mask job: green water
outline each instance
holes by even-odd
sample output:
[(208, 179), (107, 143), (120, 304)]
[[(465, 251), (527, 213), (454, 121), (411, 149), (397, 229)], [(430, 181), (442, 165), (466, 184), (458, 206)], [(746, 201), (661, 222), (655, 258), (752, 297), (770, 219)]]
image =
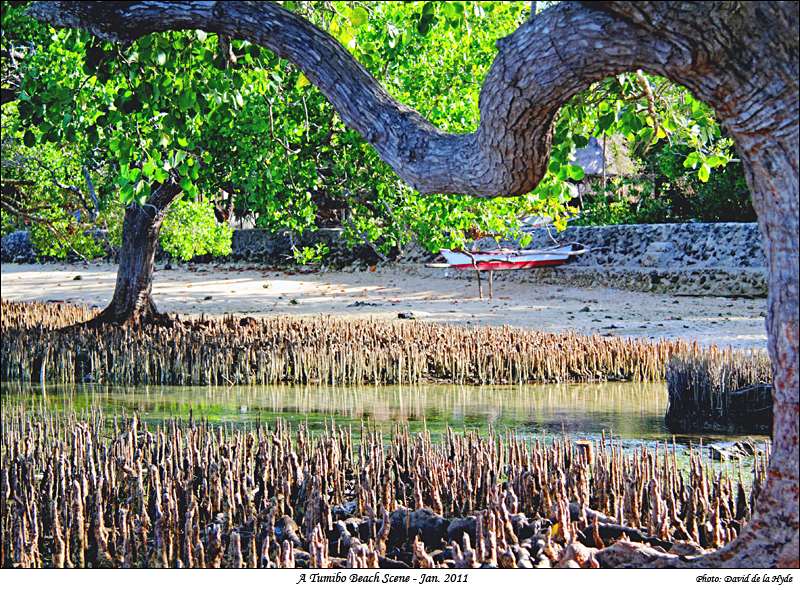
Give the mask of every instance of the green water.
[[(305, 423), (312, 432), (320, 430), (333, 419), (338, 425), (352, 425), (356, 432), (362, 423), (389, 433), (394, 424), (407, 423), (412, 432), (428, 428), (436, 437), (449, 426), (456, 430), (501, 431), (512, 429), (519, 435), (547, 438), (565, 435), (596, 440), (604, 433), (627, 445), (651, 444), (674, 440), (663, 421), (667, 401), (666, 384), (618, 383), (556, 385), (468, 387), (448, 385), (360, 387), (261, 386), (251, 387), (143, 387), (131, 388), (75, 385), (45, 387), (3, 383), (0, 387), (4, 408), (22, 405), (31, 412), (44, 407), (52, 411), (80, 411), (94, 407), (102, 408), (108, 416), (137, 413), (144, 421), (155, 424), (174, 417), (204, 419), (245, 428), (280, 418), (294, 425)], [(675, 439), (679, 445), (700, 443), (701, 436), (676, 432)], [(705, 436), (703, 442), (733, 442), (737, 437)]]

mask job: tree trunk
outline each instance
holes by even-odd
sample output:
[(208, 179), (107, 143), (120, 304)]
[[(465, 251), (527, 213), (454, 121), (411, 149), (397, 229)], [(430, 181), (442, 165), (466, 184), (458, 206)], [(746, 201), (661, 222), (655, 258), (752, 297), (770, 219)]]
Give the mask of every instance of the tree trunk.
[[(627, 20), (643, 31), (662, 36), (665, 43), (694, 49), (688, 69), (665, 62), (664, 73), (693, 90), (697, 96), (712, 106), (734, 140), (744, 168), (763, 238), (769, 266), (769, 287), (767, 319), (768, 348), (773, 367), (773, 446), (767, 481), (758, 498), (753, 517), (735, 541), (716, 552), (685, 563), (701, 567), (796, 567), (800, 564), (798, 535), (800, 530), (798, 420), (800, 387), (798, 382), (799, 298), (800, 183), (797, 176), (800, 165), (798, 111), (798, 4), (785, 2), (743, 3), (694, 3), (600, 2), (605, 10)], [(702, 26), (704, 33), (697, 32), (697, 26)], [(708, 11), (701, 20), (698, 13)]]
[[(800, 255), (798, 248), (798, 195), (800, 191), (798, 179), (798, 139), (796, 110), (793, 118), (791, 113), (760, 111), (755, 115), (768, 131), (761, 135), (739, 138), (738, 148), (746, 163), (745, 168), (765, 245), (769, 267), (769, 285), (767, 325), (769, 351), (773, 366), (773, 427), (772, 454), (767, 482), (758, 499), (754, 517), (736, 541), (707, 559), (708, 565), (723, 565), (727, 567), (748, 567), (754, 565), (770, 567), (800, 567), (800, 548), (797, 535), (800, 529), (798, 475), (800, 471), (798, 425), (798, 398), (800, 387), (798, 380), (798, 307), (800, 303), (798, 296), (798, 262)], [(782, 125), (790, 125), (788, 134), (774, 133)]]
[(123, 224), (122, 244), (119, 254), (119, 265), (114, 294), (111, 302), (102, 312), (87, 323), (94, 326), (107, 323), (120, 325), (130, 322), (142, 322), (151, 321), (161, 317), (152, 299), (151, 290), (154, 271), (154, 261), (161, 225), (171, 203), (180, 193), (180, 186), (171, 182), (155, 188), (145, 205), (132, 204), (127, 207)]

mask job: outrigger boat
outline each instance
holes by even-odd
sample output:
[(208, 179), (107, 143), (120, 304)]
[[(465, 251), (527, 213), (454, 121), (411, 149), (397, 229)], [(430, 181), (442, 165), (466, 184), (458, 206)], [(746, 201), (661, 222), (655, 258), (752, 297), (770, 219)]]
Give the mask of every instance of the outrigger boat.
[(585, 253), (587, 251), (581, 244), (570, 244), (563, 246), (556, 246), (551, 248), (520, 250), (502, 249), (486, 251), (468, 251), (441, 249), (440, 253), (446, 260), (445, 264), (431, 266), (447, 267), (462, 270), (475, 270), (478, 278), (479, 297), (483, 298), (480, 271), (489, 271), (489, 280), (490, 298), (493, 298), (493, 270), (512, 270), (561, 265), (568, 262), (572, 257)]
[(573, 245), (566, 245), (547, 249), (525, 250), (515, 250), (503, 249), (488, 251), (469, 252), (465, 251), (456, 251), (444, 249), (440, 251), (449, 266), (457, 269), (470, 270), (511, 270), (560, 265), (569, 261), (570, 257), (583, 252), (574, 250)]

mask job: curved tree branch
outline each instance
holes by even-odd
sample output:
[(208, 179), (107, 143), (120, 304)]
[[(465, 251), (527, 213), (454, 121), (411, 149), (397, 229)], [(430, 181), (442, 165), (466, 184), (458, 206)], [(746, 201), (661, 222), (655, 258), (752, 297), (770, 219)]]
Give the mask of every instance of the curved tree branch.
[[(459, 193), (477, 196), (518, 195), (533, 189), (546, 171), (554, 117), (563, 103), (590, 84), (612, 75), (641, 68), (685, 85), (714, 107), (724, 124), (739, 127), (733, 132), (753, 132), (747, 126), (758, 119), (737, 120), (730, 108), (734, 98), (755, 99), (751, 88), (741, 88), (742, 66), (759, 67), (758, 61), (774, 60), (775, 54), (752, 54), (749, 65), (731, 51), (745, 38), (769, 35), (796, 37), (797, 3), (774, 3), (771, 12), (757, 3), (723, 2), (623, 2), (561, 3), (522, 24), (515, 33), (498, 41), (499, 52), (480, 93), (480, 128), (469, 134), (446, 134), (437, 129), (414, 110), (395, 100), (335, 39), (306, 20), (271, 2), (80, 2), (33, 2), (28, 13), (55, 26), (84, 28), (105, 39), (127, 42), (156, 31), (198, 28), (232, 38), (244, 39), (268, 48), (297, 65), (330, 100), (346, 124), (363, 135), (403, 179), (422, 193)], [(798, 44), (772, 44), (784, 57), (786, 83), (797, 87), (797, 60), (788, 57)]]
[(588, 85), (614, 74), (641, 67), (660, 70), (691, 69), (693, 54), (676, 45), (666, 45), (632, 23), (575, 3), (564, 3), (551, 8), (523, 24), (515, 33), (498, 41), (499, 53), (485, 81), (480, 98), (481, 121), (477, 131), (467, 134), (444, 134), (412, 109), (396, 101), (336, 40), (304, 19), (271, 2), (144, 2), (35, 2), (28, 10), (31, 15), (56, 26), (80, 27), (106, 39), (128, 42), (154, 31), (196, 28), (253, 42), (296, 64), (333, 104), (346, 124), (363, 135), (402, 179), (422, 193), (458, 193), (479, 196), (518, 195), (533, 190), (546, 171), (552, 134), (552, 123), (561, 105)]

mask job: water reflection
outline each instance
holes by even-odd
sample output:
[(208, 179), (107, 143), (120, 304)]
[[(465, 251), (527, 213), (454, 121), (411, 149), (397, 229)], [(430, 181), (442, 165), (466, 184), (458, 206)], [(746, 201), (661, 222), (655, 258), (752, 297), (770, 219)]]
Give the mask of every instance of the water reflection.
[[(246, 426), (280, 417), (292, 423), (306, 422), (312, 431), (320, 429), (332, 418), (338, 423), (359, 426), (363, 421), (388, 432), (394, 423), (408, 423), (413, 432), (428, 427), (437, 434), (447, 427), (485, 430), (513, 428), (520, 432), (547, 436), (565, 433), (593, 439), (604, 433), (629, 441), (672, 439), (663, 422), (667, 402), (666, 385), (659, 383), (617, 383), (556, 385), (471, 387), (447, 385), (363, 387), (351, 388), (317, 386), (189, 387), (162, 387), (48, 386), (44, 395), (39, 387), (4, 382), (2, 389), (3, 404), (20, 401), (31, 407), (43, 405), (56, 410), (80, 410), (92, 407), (101, 407), (110, 415), (137, 412), (148, 422), (159, 422), (175, 416), (188, 417), (190, 409), (194, 417)], [(700, 437), (685, 435), (677, 438), (683, 443)]]

